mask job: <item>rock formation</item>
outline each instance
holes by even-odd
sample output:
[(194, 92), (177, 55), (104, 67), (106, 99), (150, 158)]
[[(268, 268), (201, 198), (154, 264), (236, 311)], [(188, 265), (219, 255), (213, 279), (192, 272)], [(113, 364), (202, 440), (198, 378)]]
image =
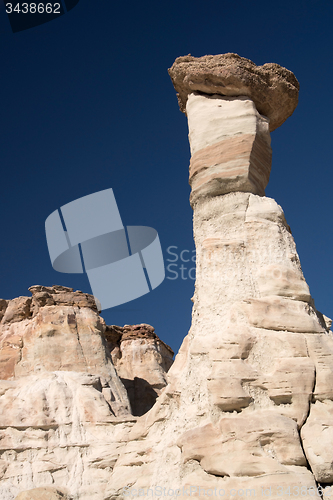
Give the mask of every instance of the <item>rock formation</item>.
[[(111, 473), (105, 499), (122, 497), (164, 492), (164, 496), (222, 496), (228, 498), (247, 496), (317, 496), (317, 485), (324, 487), (332, 483), (333, 397), (333, 339), (329, 320), (317, 311), (303, 274), (293, 238), (281, 208), (275, 201), (264, 196), (271, 166), (270, 133), (291, 115), (297, 104), (298, 82), (291, 72), (275, 64), (257, 67), (250, 61), (233, 54), (220, 56), (182, 57), (177, 59), (169, 72), (178, 94), (180, 107), (187, 115), (192, 158), (190, 164), (191, 203), (194, 211), (194, 233), (196, 248), (196, 280), (191, 328), (168, 374), (169, 383), (150, 411), (138, 420), (129, 433), (129, 443), (122, 449)], [(330, 487), (322, 493), (328, 498)]]
[[(132, 414), (130, 399), (134, 401), (134, 415), (141, 415), (153, 406), (157, 395), (166, 384), (165, 372), (171, 365), (173, 352), (157, 337), (150, 325), (138, 325), (121, 327), (107, 327), (97, 311), (93, 296), (61, 286), (48, 287), (34, 286), (30, 288), (33, 297), (21, 297), (8, 301), (1, 301), (2, 315), (0, 332), (0, 500), (13, 500), (16, 496), (20, 500), (101, 499), (112, 468), (124, 443), (126, 435), (137, 419)], [(135, 396), (127, 391), (122, 376), (134, 384), (138, 378)], [(119, 365), (118, 374), (115, 365)]]
[(167, 384), (166, 375), (173, 362), (173, 351), (162, 341), (156, 335), (152, 326), (144, 324), (141, 325), (107, 326), (105, 334), (114, 365), (121, 380), (124, 384), (128, 394), (133, 415), (140, 416), (146, 413), (154, 404), (158, 395), (160, 395), (161, 391)]
[(214, 56), (210, 55), (197, 58), (190, 55), (177, 58), (169, 73), (176, 90), (181, 111), (185, 112), (188, 98), (192, 93), (200, 92), (202, 94), (234, 97), (247, 96), (253, 101), (258, 112), (269, 119), (269, 130), (272, 131), (279, 127), (294, 111), (298, 102), (299, 83), (292, 72), (274, 63), (268, 63), (258, 67), (250, 60), (233, 53), (228, 53)]
[(298, 82), (291, 72), (273, 63), (259, 66), (234, 54), (178, 58), (169, 72), (179, 96), (180, 109), (188, 116), (191, 149), (190, 176), (197, 268), (191, 327), (170, 370), (172, 353), (148, 325), (105, 327), (91, 296), (62, 287), (31, 287), (32, 296), (0, 302), (1, 329), (0, 438), (0, 497), (6, 500), (68, 499), (79, 500), (113, 500), (117, 498), (212, 496), (227, 499), (243, 497), (322, 497), (327, 500), (333, 495), (333, 337), (330, 319), (318, 312), (302, 272), (293, 237), (280, 206), (264, 194), (271, 168), (270, 133), (292, 114), (297, 104)]
[(217, 56), (205, 56), (197, 59), (191, 56), (180, 57), (175, 62), (169, 72), (177, 91), (181, 110), (186, 112), (188, 119), (191, 151), (190, 182), (192, 188), (191, 199), (192, 206), (198, 197), (211, 197), (232, 192), (249, 192), (263, 196), (265, 188), (269, 180), (271, 165), (270, 132), (282, 124), (292, 113), (297, 105), (299, 85), (293, 73), (275, 64), (268, 64), (258, 67), (252, 62), (235, 54), (226, 54)]

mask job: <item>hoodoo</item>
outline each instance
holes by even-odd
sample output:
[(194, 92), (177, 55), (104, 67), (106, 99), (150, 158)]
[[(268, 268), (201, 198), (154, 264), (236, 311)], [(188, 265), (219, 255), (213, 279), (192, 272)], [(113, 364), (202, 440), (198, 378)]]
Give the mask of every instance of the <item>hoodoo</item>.
[(297, 105), (299, 85), (293, 73), (275, 64), (268, 64), (258, 67), (251, 61), (234, 54), (198, 57), (187, 56), (178, 58), (169, 70), (170, 75), (177, 92), (180, 108), (187, 115), (189, 128), (189, 137), (191, 149), (190, 182), (192, 188), (191, 201), (192, 205), (199, 197), (210, 197), (239, 191), (262, 195), (268, 183), (271, 167), (270, 133), (283, 123), (293, 112)]
[(194, 235), (196, 247), (196, 279), (191, 328), (168, 374), (169, 383), (150, 411), (135, 424), (129, 435), (129, 443), (121, 452), (109, 480), (107, 500), (134, 491), (161, 488), (154, 491), (178, 491), (178, 496), (208, 496), (212, 494), (226, 498), (267, 495), (280, 498), (291, 495), (315, 495), (333, 482), (332, 452), (333, 430), (333, 342), (330, 320), (317, 311), (302, 271), (294, 240), (281, 207), (263, 193), (269, 179), (271, 164), (270, 133), (284, 122), (293, 112), (297, 104), (299, 84), (293, 73), (275, 63), (259, 66), (235, 54), (199, 57), (179, 57), (168, 71), (176, 89), (181, 110), (187, 115), (191, 150), (190, 172), (191, 202), (194, 212)]

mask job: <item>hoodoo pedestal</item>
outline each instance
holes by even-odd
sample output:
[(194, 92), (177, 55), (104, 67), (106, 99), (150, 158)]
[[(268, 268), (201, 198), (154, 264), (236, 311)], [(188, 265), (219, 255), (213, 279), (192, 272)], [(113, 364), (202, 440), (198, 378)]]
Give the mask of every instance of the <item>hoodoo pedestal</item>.
[(190, 174), (191, 202), (194, 212), (194, 235), (196, 247), (196, 280), (191, 328), (168, 374), (169, 384), (162, 392), (152, 409), (136, 423), (110, 477), (106, 498), (125, 497), (133, 492), (177, 492), (177, 496), (222, 496), (226, 499), (250, 495), (287, 498), (291, 495), (318, 496), (318, 487), (332, 483), (333, 466), (330, 457), (333, 441), (333, 341), (329, 320), (317, 311), (303, 274), (293, 238), (281, 207), (273, 200), (264, 196), (271, 168), (270, 132), (282, 124), (294, 111), (298, 97), (298, 82), (291, 72), (274, 63), (260, 66), (235, 54), (198, 57), (187, 56), (178, 58), (169, 72), (177, 92), (181, 110), (187, 114), (191, 149)]

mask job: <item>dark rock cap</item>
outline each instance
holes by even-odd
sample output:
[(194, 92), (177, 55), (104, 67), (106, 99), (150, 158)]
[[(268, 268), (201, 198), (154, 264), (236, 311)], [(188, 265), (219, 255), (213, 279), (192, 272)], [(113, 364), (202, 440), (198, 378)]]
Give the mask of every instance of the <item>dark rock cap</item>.
[(236, 96), (247, 96), (253, 100), (259, 113), (270, 119), (270, 131), (275, 130), (292, 114), (298, 103), (299, 84), (294, 74), (285, 68), (275, 63), (267, 63), (259, 67), (250, 60), (233, 53), (217, 55), (208, 55), (197, 58), (190, 55), (177, 58), (172, 66), (168, 71), (177, 92), (180, 109), (185, 112), (188, 95), (194, 92), (199, 92), (211, 95)]

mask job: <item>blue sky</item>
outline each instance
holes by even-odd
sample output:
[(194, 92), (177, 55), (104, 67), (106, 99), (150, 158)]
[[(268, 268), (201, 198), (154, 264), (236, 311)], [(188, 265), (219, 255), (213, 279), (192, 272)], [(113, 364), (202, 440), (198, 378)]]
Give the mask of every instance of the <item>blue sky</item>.
[[(2, 99), (0, 119), (1, 221), (0, 297), (7, 299), (29, 294), (28, 287), (35, 284), (59, 284), (90, 292), (87, 276), (57, 273), (51, 267), (45, 239), (44, 222), (50, 213), (68, 202), (103, 189), (113, 188), (124, 225), (149, 225), (158, 231), (165, 258), (176, 259), (166, 251), (172, 245), (180, 266), (180, 251), (194, 249), (188, 179), (189, 150), (186, 118), (178, 109), (176, 95), (167, 72), (176, 57), (190, 53), (195, 56), (234, 52), (259, 64), (275, 62), (293, 71), (300, 82), (300, 104), (290, 119), (272, 134), (273, 161), (271, 179), (265, 194), (276, 199), (283, 208), (295, 238), (304, 273), (318, 309), (333, 318), (332, 263), (332, 190), (333, 176), (331, 155), (333, 95), (330, 85), (333, 80), (332, 52), (333, 46), (333, 3), (329, 0), (258, 1), (250, 2), (196, 1), (125, 2), (81, 0), (77, 6), (59, 19), (13, 35), (2, 4), (0, 8), (1, 83)], [(102, 312), (107, 324), (151, 323), (162, 339), (177, 350), (190, 325), (192, 304), (190, 300), (194, 289), (192, 262), (184, 262), (183, 279), (167, 279), (156, 290), (134, 301)]]

